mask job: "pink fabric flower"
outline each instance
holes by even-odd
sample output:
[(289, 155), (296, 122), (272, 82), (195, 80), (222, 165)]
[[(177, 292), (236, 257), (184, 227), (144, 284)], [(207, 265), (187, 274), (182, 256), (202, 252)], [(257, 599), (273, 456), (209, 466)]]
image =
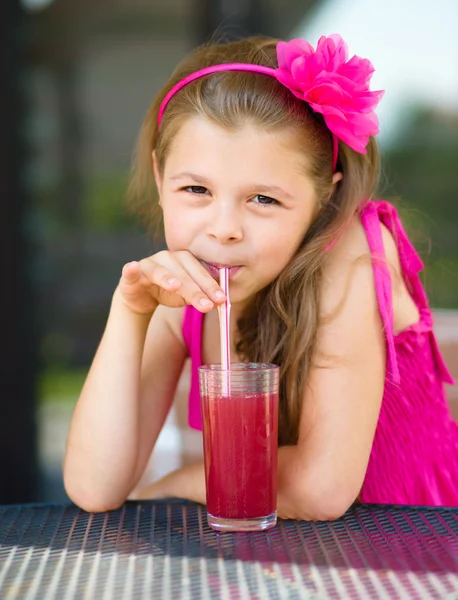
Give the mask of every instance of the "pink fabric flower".
[(373, 64), (368, 60), (354, 55), (349, 61), (347, 45), (337, 33), (327, 37), (323, 36), (319, 39), (316, 50), (306, 41), (299, 38), (277, 44), (278, 67), (275, 71), (276, 79), (289, 88), (294, 95), (308, 103), (314, 111), (322, 114), (328, 128), (341, 140), (357, 152), (365, 154), (369, 137), (378, 134), (378, 119), (374, 111), (385, 91), (369, 91), (369, 83), (374, 71)]

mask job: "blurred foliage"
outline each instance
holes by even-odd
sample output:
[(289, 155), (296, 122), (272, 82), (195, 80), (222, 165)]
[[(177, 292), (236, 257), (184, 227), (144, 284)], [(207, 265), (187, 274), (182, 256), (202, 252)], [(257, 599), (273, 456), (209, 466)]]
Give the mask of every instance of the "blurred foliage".
[(128, 174), (121, 172), (113, 173), (98, 173), (87, 175), (83, 178), (82, 189), (82, 198), (79, 206), (67, 207), (68, 199), (62, 196), (58, 182), (51, 181), (36, 186), (34, 190), (35, 206), (29, 217), (31, 230), (39, 231), (43, 237), (49, 240), (64, 235), (75, 233), (82, 230), (86, 232), (114, 233), (126, 230), (139, 225), (139, 219), (129, 211), (125, 197), (128, 183)]
[(41, 371), (38, 383), (38, 397), (42, 403), (60, 402), (69, 403), (74, 403), (77, 399), (82, 389), (87, 373), (87, 369), (74, 369), (76, 368), (67, 369), (55, 367), (51, 367)]
[(398, 208), (407, 230), (425, 263), (423, 278), (432, 307), (458, 309), (458, 239), (456, 232), (458, 221), (458, 114), (434, 111), (426, 108), (418, 108), (413, 113), (410, 122), (400, 136), (397, 144), (391, 149), (385, 152), (383, 158), (386, 186), (381, 195), (392, 201)]
[(128, 183), (128, 176), (124, 173), (107, 173), (103, 174), (93, 174), (85, 181), (85, 195), (83, 207), (83, 219), (86, 229), (91, 231), (106, 232), (110, 231), (114, 232), (128, 229), (134, 225), (137, 221), (135, 217), (131, 215), (127, 209), (125, 198), (125, 194)]

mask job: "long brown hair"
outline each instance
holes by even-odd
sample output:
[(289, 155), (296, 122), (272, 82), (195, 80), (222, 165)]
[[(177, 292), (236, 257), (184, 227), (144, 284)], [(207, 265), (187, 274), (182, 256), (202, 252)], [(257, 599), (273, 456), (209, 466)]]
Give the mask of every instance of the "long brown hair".
[(174, 84), (196, 70), (215, 64), (231, 62), (242, 62), (277, 67), (275, 46), (279, 40), (260, 37), (252, 37), (238, 41), (199, 47), (180, 63), (149, 109), (140, 132), (129, 196), (139, 206), (146, 205), (151, 215), (155, 190), (152, 166), (152, 150), (156, 151), (159, 169), (161, 173), (175, 135), (186, 119), (199, 115), (224, 128), (236, 129), (248, 122), (267, 130), (293, 130), (303, 152), (308, 175), (314, 183), (318, 208), (316, 216), (295, 255), (278, 277), (257, 294), (238, 321), (237, 352), (247, 361), (270, 362), (280, 365), (279, 443), (284, 446), (297, 443), (299, 422), (307, 377), (312, 361), (319, 323), (319, 296), (324, 249), (339, 233), (367, 199), (374, 194), (379, 174), (379, 156), (375, 141), (371, 138), (365, 155), (356, 153), (343, 143), (339, 143), (339, 157), (337, 169), (343, 173), (343, 180), (332, 187), (332, 137), (322, 119), (274, 78), (249, 72), (224, 71), (198, 79), (184, 87), (169, 102), (158, 131), (157, 119), (160, 103)]

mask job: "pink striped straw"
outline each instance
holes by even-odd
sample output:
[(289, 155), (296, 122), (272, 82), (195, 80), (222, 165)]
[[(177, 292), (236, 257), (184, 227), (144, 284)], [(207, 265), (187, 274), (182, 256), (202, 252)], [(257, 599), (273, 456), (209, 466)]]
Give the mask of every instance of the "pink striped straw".
[(220, 285), (226, 296), (226, 302), (218, 307), (220, 326), (221, 360), (221, 363), (224, 370), (229, 371), (230, 367), (230, 309), (231, 307), (229, 295), (229, 268), (221, 268), (219, 272), (220, 276)]

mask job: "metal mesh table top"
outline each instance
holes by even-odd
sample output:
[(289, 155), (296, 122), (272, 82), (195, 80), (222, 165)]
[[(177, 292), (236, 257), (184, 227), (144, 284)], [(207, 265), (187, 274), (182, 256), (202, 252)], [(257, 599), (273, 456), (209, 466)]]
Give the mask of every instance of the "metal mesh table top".
[(71, 505), (24, 505), (0, 507), (0, 599), (5, 600), (23, 599), (148, 599), (152, 598), (201, 599), (333, 599), (458, 598), (458, 510), (396, 507), (354, 506), (338, 521), (313, 523), (280, 520), (275, 529), (260, 533), (216, 533), (207, 526), (205, 506), (179, 501), (142, 501), (126, 503), (121, 509), (107, 513), (88, 514)]

